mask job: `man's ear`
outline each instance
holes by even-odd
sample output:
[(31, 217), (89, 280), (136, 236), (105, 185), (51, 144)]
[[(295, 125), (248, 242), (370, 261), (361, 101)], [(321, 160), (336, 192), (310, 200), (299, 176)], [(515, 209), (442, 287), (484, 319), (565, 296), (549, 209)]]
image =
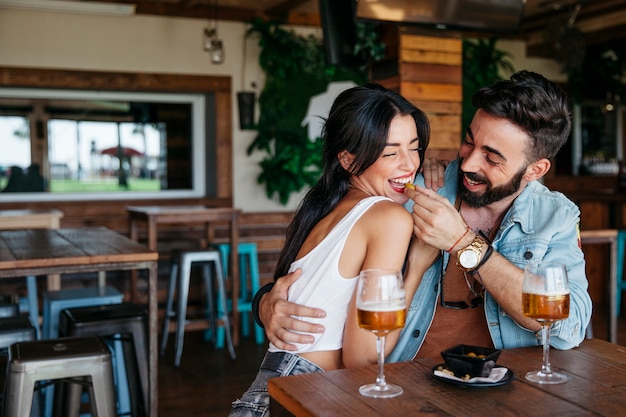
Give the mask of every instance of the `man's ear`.
[(347, 151), (348, 150), (344, 150), (338, 154), (338, 158), (341, 165), (346, 171), (350, 171), (351, 166), (354, 160), (354, 155)]
[(524, 179), (529, 182), (535, 180), (542, 178), (551, 168), (551, 164), (550, 160), (546, 158), (543, 158), (539, 160), (534, 162), (527, 167), (524, 175)]

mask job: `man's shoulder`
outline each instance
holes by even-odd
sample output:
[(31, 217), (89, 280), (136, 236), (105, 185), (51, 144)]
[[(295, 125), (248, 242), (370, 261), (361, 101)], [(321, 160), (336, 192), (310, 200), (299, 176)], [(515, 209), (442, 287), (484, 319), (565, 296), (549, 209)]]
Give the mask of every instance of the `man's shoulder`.
[(574, 218), (580, 216), (580, 209), (576, 204), (561, 192), (551, 190), (544, 185), (536, 181), (532, 181), (518, 197), (513, 205), (514, 211), (518, 217), (537, 220), (542, 218), (549, 222), (556, 218), (563, 220)]
[(561, 192), (549, 189), (547, 186), (537, 181), (531, 181), (522, 194), (527, 194), (529, 198), (541, 201), (566, 207), (573, 207), (577, 208), (577, 205), (565, 195)]

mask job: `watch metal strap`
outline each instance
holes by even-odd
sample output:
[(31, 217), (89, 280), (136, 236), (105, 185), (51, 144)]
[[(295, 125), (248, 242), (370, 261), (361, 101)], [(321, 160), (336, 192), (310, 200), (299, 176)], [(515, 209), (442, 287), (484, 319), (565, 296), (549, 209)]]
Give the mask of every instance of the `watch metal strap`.
[(493, 248), (491, 244), (487, 241), (485, 239), (485, 244), (487, 244), (487, 248), (484, 255), (481, 259), (476, 267), (471, 271), (468, 273), (473, 274), (478, 273), (479, 268), (487, 261), (493, 252)]

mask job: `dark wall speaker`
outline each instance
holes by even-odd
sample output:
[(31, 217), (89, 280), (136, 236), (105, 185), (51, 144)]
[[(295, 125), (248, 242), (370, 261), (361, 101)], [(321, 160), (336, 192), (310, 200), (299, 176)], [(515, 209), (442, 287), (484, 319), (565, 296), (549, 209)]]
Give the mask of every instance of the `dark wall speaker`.
[(320, 15), (323, 32), (323, 40), (327, 62), (330, 65), (350, 65), (354, 57), (353, 53), (356, 37), (355, 10), (355, 4), (354, 0), (319, 0)]
[(238, 92), (237, 94), (239, 115), (239, 122), (241, 130), (252, 129), (254, 126), (254, 113), (256, 97), (254, 92)]

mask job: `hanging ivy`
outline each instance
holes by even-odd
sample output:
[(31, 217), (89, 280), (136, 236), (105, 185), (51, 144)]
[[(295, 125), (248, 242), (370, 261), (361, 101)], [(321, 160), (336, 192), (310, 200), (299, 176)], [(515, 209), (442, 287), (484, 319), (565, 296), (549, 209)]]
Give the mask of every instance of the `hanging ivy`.
[(326, 65), (322, 41), (312, 36), (303, 36), (282, 27), (280, 23), (256, 19), (251, 24), (246, 36), (258, 38), (260, 49), (259, 63), (266, 75), (265, 86), (259, 97), (260, 116), (256, 127), (257, 135), (247, 149), (247, 155), (260, 151), (265, 154), (260, 163), (261, 172), (257, 178), (257, 182), (264, 185), (268, 198), (278, 197), (281, 204), (287, 204), (291, 194), (316, 183), (322, 168), (320, 138), (309, 138), (306, 126), (300, 126), (307, 112), (310, 98), (325, 91), (330, 81), (352, 80), (359, 84), (367, 81), (367, 66), (363, 63), (373, 58), (380, 59), (385, 49), (372, 40), (370, 35), (366, 42), (357, 43), (359, 47), (357, 64), (350, 68)]

